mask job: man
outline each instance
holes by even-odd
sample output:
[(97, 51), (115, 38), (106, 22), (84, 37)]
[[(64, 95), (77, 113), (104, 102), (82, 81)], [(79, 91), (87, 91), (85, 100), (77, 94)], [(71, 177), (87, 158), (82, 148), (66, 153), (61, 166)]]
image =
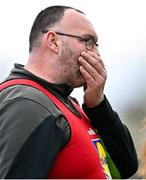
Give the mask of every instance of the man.
[[(135, 149), (129, 132), (126, 126), (122, 124), (116, 112), (113, 111), (108, 101), (103, 92), (107, 76), (106, 69), (98, 51), (98, 38), (93, 26), (83, 12), (70, 7), (60, 6), (53, 6), (45, 9), (38, 14), (32, 27), (30, 35), (30, 54), (28, 63), (24, 66), (16, 64), (9, 76), (1, 85), (0, 106), (0, 177), (5, 178), (68, 178), (102, 179), (119, 178), (127, 178), (131, 176), (136, 172), (138, 164)], [(84, 86), (84, 100), (83, 109), (81, 109), (75, 99), (69, 96), (73, 88)]]

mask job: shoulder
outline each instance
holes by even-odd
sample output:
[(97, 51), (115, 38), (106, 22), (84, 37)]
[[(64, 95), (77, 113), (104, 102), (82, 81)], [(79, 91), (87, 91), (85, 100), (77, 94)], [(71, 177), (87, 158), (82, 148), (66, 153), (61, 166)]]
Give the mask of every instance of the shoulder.
[[(60, 125), (61, 124), (62, 124), (60, 129), (64, 130), (66, 126), (67, 122), (63, 114), (49, 98), (43, 93), (37, 89), (29, 86), (23, 85), (17, 85), (8, 88), (1, 92), (0, 99), (0, 112), (1, 116), (0, 118), (0, 122), (4, 122), (10, 125), (7, 127), (18, 127), (23, 130), (23, 128), (32, 131), (42, 123), (46, 118), (48, 119), (50, 123), (53, 123), (56, 127), (58, 124), (58, 120)], [(52, 118), (47, 118), (49, 117), (54, 117)]]
[(26, 103), (27, 105), (31, 106), (35, 104), (35, 106), (41, 107), (41, 109), (48, 111), (48, 112), (56, 114), (61, 113), (55, 105), (50, 99), (50, 98), (43, 93), (37, 89), (33, 87), (25, 85), (17, 85), (10, 87), (1, 92), (0, 99), (0, 103), (1, 105), (6, 104), (11, 104), (9, 103), (17, 104), (21, 103), (20, 109), (23, 106), (25, 106), (25, 109), (29, 110), (28, 106), (26, 108)]
[(0, 121), (3, 125), (3, 130), (7, 131), (11, 131), (14, 127), (15, 130), (19, 129), (21, 131), (28, 131), (32, 132), (37, 127), (48, 117), (54, 116), (53, 120), (51, 117), (50, 122), (54, 120), (54, 122), (63, 115), (62, 114), (48, 97), (38, 90), (32, 87), (28, 86), (17, 85), (17, 86), (10, 87), (1, 92), (0, 99), (0, 112), (1, 116), (0, 117)]
[[(58, 137), (57, 135), (64, 138), (58, 140), (61, 145), (66, 143), (65, 134), (68, 130), (69, 127), (66, 128), (66, 120), (62, 114), (48, 97), (38, 90), (32, 87), (26, 86), (18, 85), (16, 86), (10, 87), (1, 92), (0, 97), (0, 122), (1, 126), (0, 137), (1, 140), (0, 145), (2, 148), (2, 154), (4, 155), (2, 159), (3, 167), (5, 167), (13, 161), (13, 159), (26, 141), (33, 137), (32, 139), (36, 140), (44, 135), (44, 140), (45, 138), (48, 142), (50, 141), (49, 137), (51, 138)], [(9, 158), (9, 162), (5, 161)], [(55, 135), (50, 133), (55, 132)], [(1, 170), (0, 173), (1, 175)]]

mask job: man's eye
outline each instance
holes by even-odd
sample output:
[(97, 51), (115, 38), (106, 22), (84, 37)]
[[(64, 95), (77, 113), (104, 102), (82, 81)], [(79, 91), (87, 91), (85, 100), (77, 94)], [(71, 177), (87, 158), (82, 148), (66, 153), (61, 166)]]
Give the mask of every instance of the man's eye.
[(89, 39), (85, 42), (88, 42), (88, 44), (94, 44), (94, 43), (93, 39)]
[(88, 42), (90, 39), (91, 38), (84, 38), (80, 39), (80, 41)]
[(89, 42), (94, 41), (90, 38), (88, 38), (84, 39), (85, 42)]

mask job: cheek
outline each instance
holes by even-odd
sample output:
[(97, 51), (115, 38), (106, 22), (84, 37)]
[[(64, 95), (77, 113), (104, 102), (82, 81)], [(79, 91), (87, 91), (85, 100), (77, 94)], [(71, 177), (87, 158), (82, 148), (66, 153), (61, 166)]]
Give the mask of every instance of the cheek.
[(76, 48), (73, 54), (74, 58), (74, 59), (77, 65), (78, 64), (79, 66), (79, 57), (81, 56), (81, 52), (84, 50), (80, 48), (81, 49), (77, 48)]
[(80, 42), (76, 40), (73, 44), (72, 42), (71, 49), (73, 53), (74, 51), (74, 55), (78, 57), (78, 59), (82, 51), (87, 51), (85, 44), (82, 42)]
[(69, 47), (71, 58), (71, 62), (75, 69), (79, 68), (77, 69), (79, 69), (80, 64), (79, 63), (79, 58), (81, 54), (82, 51), (86, 51), (86, 49), (83, 43), (79, 42), (75, 42), (77, 43), (72, 43)]

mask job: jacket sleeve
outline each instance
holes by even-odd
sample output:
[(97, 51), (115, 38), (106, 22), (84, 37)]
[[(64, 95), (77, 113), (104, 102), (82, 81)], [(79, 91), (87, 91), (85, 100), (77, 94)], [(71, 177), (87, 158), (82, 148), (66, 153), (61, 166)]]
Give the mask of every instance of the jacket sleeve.
[(83, 106), (84, 111), (90, 120), (91, 124), (92, 124), (93, 128), (97, 129), (99, 134), (102, 139), (107, 150), (114, 163), (119, 171), (121, 176), (121, 178), (127, 178), (131, 176), (136, 172), (138, 167), (138, 163), (137, 156), (133, 141), (131, 137), (130, 133), (127, 127), (123, 124), (122, 123), (118, 115), (115, 111), (113, 111), (108, 101), (105, 96), (104, 100), (98, 107), (92, 108), (88, 108), (84, 103)]
[[(46, 109), (38, 103), (33, 101), (22, 98), (18, 98), (4, 104), (1, 110), (1, 121), (3, 125), (0, 133), (1, 140), (0, 145), (0, 154), (4, 154), (1, 158), (1, 164), (0, 170), (1, 178), (14, 179), (42, 179), (47, 178), (50, 170), (53, 164), (57, 154), (64, 145), (65, 141), (65, 132), (61, 129), (65, 129), (66, 123), (65, 125), (63, 116), (58, 117), (53, 115)], [(62, 121), (62, 123), (58, 122)]]

